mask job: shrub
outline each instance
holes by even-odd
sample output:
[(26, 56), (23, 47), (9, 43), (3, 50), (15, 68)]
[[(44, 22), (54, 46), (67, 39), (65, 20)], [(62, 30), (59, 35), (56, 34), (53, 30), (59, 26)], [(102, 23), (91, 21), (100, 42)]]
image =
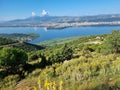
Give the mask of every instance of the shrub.
[(66, 43), (63, 48), (58, 52), (58, 51), (54, 54), (49, 57), (49, 63), (54, 64), (52, 63), (57, 63), (64, 62), (66, 60), (70, 60), (73, 56), (73, 52), (72, 48), (68, 47), (68, 45)]
[(28, 60), (28, 57), (26, 53), (22, 50), (11, 48), (3, 48), (0, 52), (0, 63), (1, 67), (3, 67), (7, 69), (11, 69), (13, 72), (14, 70), (17, 71), (20, 67), (25, 65), (27, 60)]
[(116, 30), (113, 30), (111, 34), (108, 35), (105, 41), (105, 45), (104, 43), (106, 50), (110, 53), (120, 53), (120, 31)]

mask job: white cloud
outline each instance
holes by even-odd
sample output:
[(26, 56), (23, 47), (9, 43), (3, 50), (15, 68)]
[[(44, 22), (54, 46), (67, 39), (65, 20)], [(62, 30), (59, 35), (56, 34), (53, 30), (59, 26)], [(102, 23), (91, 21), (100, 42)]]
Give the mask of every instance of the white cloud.
[(45, 10), (43, 10), (41, 14), (43, 15), (41, 16), (47, 16), (49, 13)]
[(32, 17), (36, 16), (36, 13), (34, 12), (32, 12)]

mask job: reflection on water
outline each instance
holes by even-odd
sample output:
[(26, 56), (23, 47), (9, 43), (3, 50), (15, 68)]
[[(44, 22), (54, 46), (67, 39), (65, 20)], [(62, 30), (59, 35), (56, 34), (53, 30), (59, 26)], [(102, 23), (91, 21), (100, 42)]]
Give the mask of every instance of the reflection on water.
[[(43, 29), (46, 33), (48, 31), (47, 27), (43, 27)], [(39, 27), (34, 27), (32, 28), (36, 31), (39, 30)]]
[(47, 32), (48, 31), (47, 27), (42, 28), (45, 29), (43, 30)]
[(39, 28), (37, 27), (33, 27), (33, 28), (36, 32)]

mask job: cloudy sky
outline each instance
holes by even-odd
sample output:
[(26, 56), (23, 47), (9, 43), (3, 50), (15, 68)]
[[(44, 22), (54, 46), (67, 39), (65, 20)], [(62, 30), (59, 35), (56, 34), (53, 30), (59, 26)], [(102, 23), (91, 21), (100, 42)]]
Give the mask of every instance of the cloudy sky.
[(79, 16), (90, 15), (107, 14), (120, 14), (120, 0), (0, 0), (0, 21), (3, 20), (8, 20), (22, 18), (26, 18), (32, 16), (41, 16), (48, 15), (48, 14), (52, 16)]

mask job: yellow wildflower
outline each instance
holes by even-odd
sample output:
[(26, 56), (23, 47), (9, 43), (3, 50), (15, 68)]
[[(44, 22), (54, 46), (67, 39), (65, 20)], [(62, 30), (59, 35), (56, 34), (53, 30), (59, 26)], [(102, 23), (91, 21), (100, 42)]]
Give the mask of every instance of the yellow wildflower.
[(38, 80), (38, 84), (39, 86), (41, 82), (39, 78)]
[(61, 85), (63, 85), (63, 81), (61, 79), (60, 84)]
[(57, 83), (53, 82), (53, 90), (56, 90), (56, 84)]
[(34, 86), (34, 90), (37, 90), (36, 86), (35, 88)]
[(44, 87), (47, 88), (49, 85), (49, 83), (47, 79), (44, 83)]
[(60, 84), (60, 90), (62, 90), (63, 86), (63, 81), (61, 79)]

